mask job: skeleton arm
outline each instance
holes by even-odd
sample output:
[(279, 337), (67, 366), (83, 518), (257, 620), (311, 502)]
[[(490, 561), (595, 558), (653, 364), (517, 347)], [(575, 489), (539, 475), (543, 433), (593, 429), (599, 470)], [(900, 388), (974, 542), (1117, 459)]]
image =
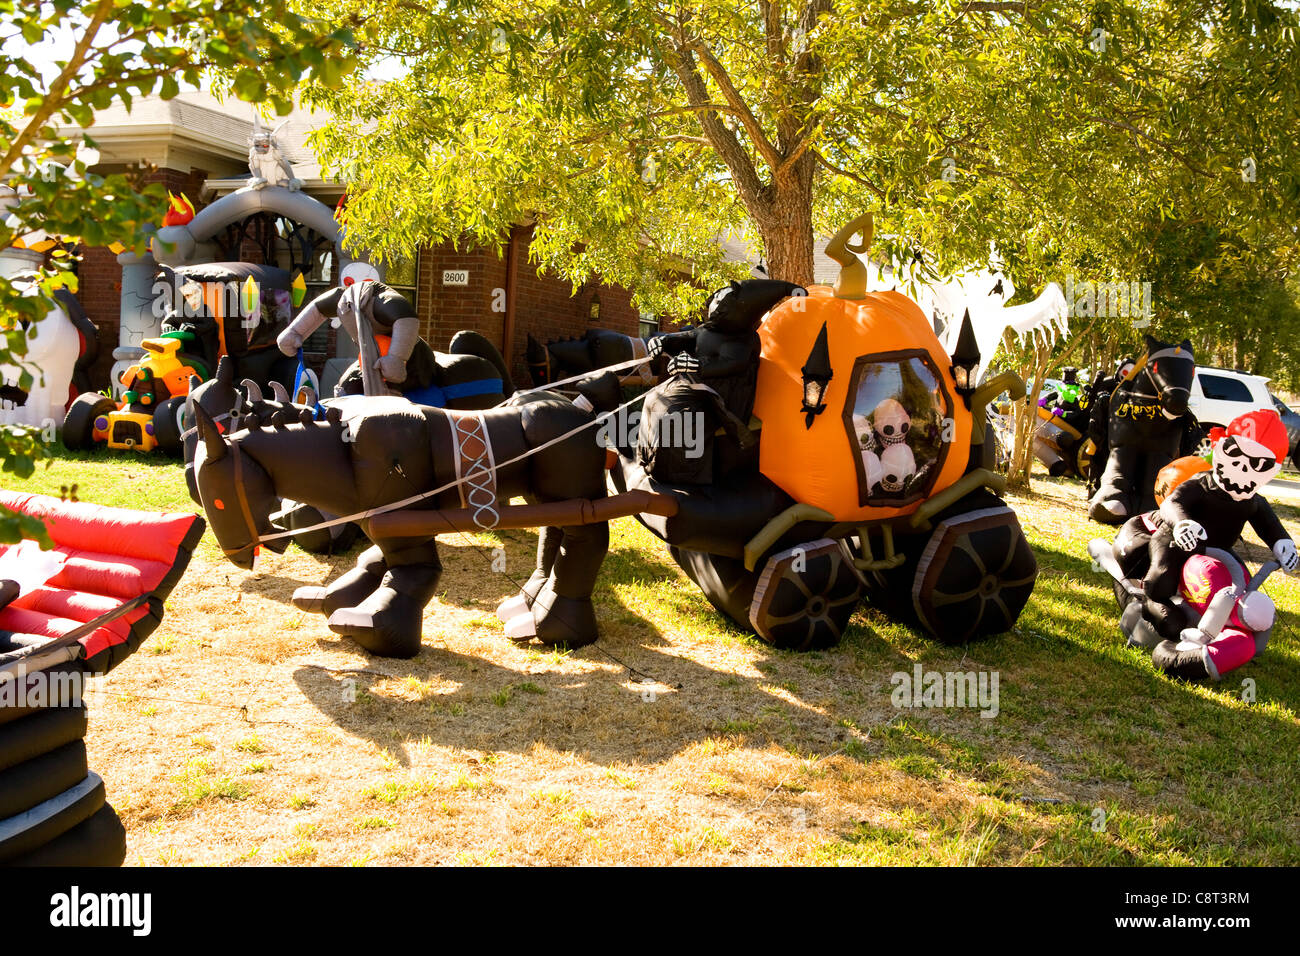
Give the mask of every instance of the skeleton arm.
[[(277, 338), (277, 345), (284, 354), (292, 356), (301, 348), (306, 338), (316, 331), (327, 318), (335, 318), (338, 314), (338, 305), (342, 290), (336, 288), (317, 297), (305, 306), (297, 317)], [(347, 327), (350, 334), (354, 331)]]
[(384, 379), (391, 383), (402, 383), (407, 377), (407, 362), (420, 338), (418, 317), (408, 316), (394, 321), (390, 345), (387, 354), (379, 359), (377, 365)]

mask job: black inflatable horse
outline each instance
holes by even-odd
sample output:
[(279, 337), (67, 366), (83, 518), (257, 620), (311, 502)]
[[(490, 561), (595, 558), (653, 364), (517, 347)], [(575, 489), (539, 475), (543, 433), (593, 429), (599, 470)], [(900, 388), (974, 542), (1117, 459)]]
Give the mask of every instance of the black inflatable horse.
[[(194, 460), (196, 483), (209, 524), (228, 559), (241, 568), (251, 569), (263, 540), (275, 533), (270, 517), (284, 497), (336, 515), (358, 515), (449, 485), (445, 491), (417, 503), (423, 508), (456, 509), (467, 505), (490, 512), (511, 497), (522, 496), (531, 503), (605, 497), (605, 450), (595, 439), (595, 416), (560, 396), (536, 393), (492, 410), (459, 413), (415, 405), (401, 398), (359, 397), (338, 400), (325, 421), (308, 420), (236, 431), (227, 438), (200, 403), (193, 406), (200, 441)], [(292, 599), (302, 609), (329, 615), (329, 627), (382, 656), (412, 657), (420, 650), (422, 611), (435, 592), (442, 569), (434, 537), (383, 537), (372, 533), (370, 515), (357, 520), (375, 546), (362, 553), (355, 568), (327, 587), (300, 587)], [(608, 545), (608, 523), (542, 529), (536, 569), (520, 595), (541, 642), (577, 647), (598, 637), (591, 593)], [(583, 393), (603, 412), (618, 404), (613, 375)], [(283, 550), (286, 537), (264, 542), (273, 550)], [(496, 478), (490, 489), (481, 482), (486, 469)], [(547, 445), (586, 423), (594, 426)], [(510, 464), (533, 448), (541, 450)]]
[(1119, 525), (1134, 515), (1155, 509), (1154, 490), (1157, 472), (1181, 454), (1189, 431), (1188, 400), (1195, 373), (1195, 360), (1190, 341), (1185, 340), (1180, 344), (1162, 342), (1146, 336), (1147, 353), (1111, 393), (1108, 404), (1108, 456), (1098, 489), (1090, 501), (1089, 516), (1100, 523)]
[[(540, 387), (568, 378), (642, 357), (647, 357), (647, 366), (655, 372), (662, 372), (664, 361), (649, 358), (645, 340), (609, 329), (597, 328), (587, 330), (584, 336), (550, 340), (544, 345), (529, 333), (526, 344), (525, 360), (534, 385)], [(655, 375), (639, 376), (636, 368), (623, 374), (623, 384), (653, 384), (656, 379)]]

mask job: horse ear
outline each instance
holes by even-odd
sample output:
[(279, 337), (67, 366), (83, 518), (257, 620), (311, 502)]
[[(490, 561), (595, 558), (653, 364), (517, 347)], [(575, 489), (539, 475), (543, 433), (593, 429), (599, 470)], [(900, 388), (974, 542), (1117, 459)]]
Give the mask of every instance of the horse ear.
[(264, 399), (260, 386), (250, 378), (246, 378), (241, 383), (241, 387), (245, 391), (248, 403), (261, 403)]
[(216, 423), (205, 409), (201, 405), (195, 404), (194, 411), (198, 432), (206, 447), (208, 462), (218, 461), (227, 455), (228, 447)]
[(229, 355), (224, 355), (219, 359), (216, 375), (216, 379), (223, 384), (228, 385), (233, 385), (234, 373), (233, 362)]
[(1192, 344), (1189, 339), (1184, 339), (1181, 344), (1182, 348), (1188, 351), (1192, 351)]
[(189, 378), (189, 394), (192, 395), (199, 387), (202, 383), (202, 380), (196, 375), (191, 375)]
[(1160, 344), (1158, 340), (1148, 333), (1145, 336), (1145, 342), (1148, 352), (1153, 352), (1158, 350)]

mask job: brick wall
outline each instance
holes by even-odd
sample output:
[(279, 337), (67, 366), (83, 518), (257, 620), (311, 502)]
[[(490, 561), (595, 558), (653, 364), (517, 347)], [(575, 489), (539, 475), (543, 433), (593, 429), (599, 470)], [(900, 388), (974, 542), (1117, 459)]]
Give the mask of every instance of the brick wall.
[[(116, 255), (105, 247), (91, 247), (82, 250), (82, 258), (77, 267), (79, 286), (77, 296), (90, 319), (99, 327), (99, 355), (90, 372), (92, 386), (97, 390), (109, 386), (109, 369), (113, 363), (112, 351), (118, 346), (121, 281), (121, 269), (116, 260)], [(204, 206), (198, 198), (208, 175), (206, 171), (194, 169), (187, 173), (171, 169), (160, 169), (146, 177), (146, 182), (159, 183), (177, 195), (185, 193), (198, 210)]]
[[(421, 251), (419, 277), (419, 308), (422, 333), (435, 350), (445, 351), (453, 334), (462, 329), (476, 329), (501, 348), (504, 323), (504, 293), (507, 272), (506, 247), (499, 254), (491, 248), (463, 247), (459, 250), (449, 243)], [(514, 291), (515, 327), (509, 364), (517, 382), (528, 382), (524, 353), (528, 333), (543, 342), (557, 338), (583, 335), (588, 328), (601, 327), (636, 335), (640, 316), (632, 305), (630, 293), (621, 287), (589, 284), (574, 294), (569, 282), (539, 272), (527, 259), (527, 233), (521, 231), (513, 253), (517, 258)], [(466, 286), (442, 285), (443, 270), (468, 270), (469, 280)], [(600, 300), (600, 318), (594, 322), (589, 319), (591, 300), (598, 293)]]

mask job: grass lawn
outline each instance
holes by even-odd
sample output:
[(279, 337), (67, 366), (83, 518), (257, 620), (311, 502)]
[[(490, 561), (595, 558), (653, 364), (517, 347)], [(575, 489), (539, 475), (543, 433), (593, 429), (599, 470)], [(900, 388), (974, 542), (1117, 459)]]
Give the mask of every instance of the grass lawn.
[[(1123, 647), (1108, 579), (1087, 559), (1086, 541), (1112, 531), (1087, 521), (1079, 482), (1035, 480), (1033, 497), (1012, 499), (1041, 564), (1037, 589), (1015, 632), (960, 649), (938, 645), (864, 608), (839, 648), (803, 655), (776, 651), (729, 625), (671, 562), (665, 547), (631, 519), (616, 522), (597, 597), (602, 640), (568, 655), (514, 646), (492, 610), (532, 568), (535, 534), (444, 538), (442, 592), (426, 611), (424, 650), (412, 662), (374, 659), (287, 603), (294, 586), (328, 580), (350, 567), (351, 557), (320, 559), (292, 549), (249, 574), (225, 562), (209, 535), (171, 599), (161, 629), (106, 681), (92, 708), (91, 760), (128, 828), (128, 862), (143, 864), (342, 863), (1300, 864), (1300, 650), (1296, 641), (1300, 587), (1276, 573), (1267, 587), (1282, 612), (1269, 651), (1216, 686), (1186, 685), (1158, 676), (1143, 653)], [(13, 488), (54, 493), (75, 482), (82, 499), (116, 505), (191, 510), (180, 466), (151, 457), (68, 457)], [(989, 720), (975, 709), (899, 710), (891, 704), (891, 675), (919, 662), (928, 670), (998, 672), (999, 712)], [(492, 548), (505, 548), (508, 574), (491, 573)], [(1300, 513), (1279, 505), (1284, 522), (1300, 538)]]

